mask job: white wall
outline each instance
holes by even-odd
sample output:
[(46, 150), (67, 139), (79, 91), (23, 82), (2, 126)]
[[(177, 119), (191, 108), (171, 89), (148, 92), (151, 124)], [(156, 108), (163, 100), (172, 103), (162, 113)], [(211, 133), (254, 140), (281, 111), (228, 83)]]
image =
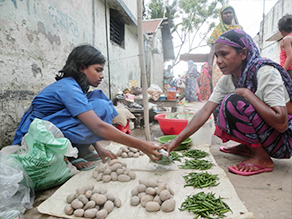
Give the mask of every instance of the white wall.
[[(17, 127), (23, 113), (28, 108), (33, 97), (46, 86), (54, 82), (54, 78), (57, 72), (62, 69), (69, 54), (74, 47), (81, 44), (88, 43), (96, 47), (107, 57), (104, 4), (102, 0), (65, 0), (61, 1), (57, 0), (2, 0), (0, 3), (0, 59), (1, 79), (0, 84), (1, 94), (1, 108), (0, 117), (1, 121), (0, 134), (0, 147), (11, 144)], [(110, 70), (112, 89), (112, 98), (117, 91), (127, 87), (128, 80), (136, 79), (140, 83), (140, 73), (138, 53), (138, 42), (137, 35), (128, 30), (129, 26), (125, 25), (125, 49), (115, 45), (109, 40), (109, 46)], [(104, 81), (99, 87), (108, 95), (109, 88), (108, 83), (108, 70), (106, 65), (104, 73), (105, 77)], [(119, 1), (130, 10), (133, 10), (132, 14), (137, 17), (136, 2), (134, 5), (131, 0)], [(108, 11), (108, 29), (110, 16)]]

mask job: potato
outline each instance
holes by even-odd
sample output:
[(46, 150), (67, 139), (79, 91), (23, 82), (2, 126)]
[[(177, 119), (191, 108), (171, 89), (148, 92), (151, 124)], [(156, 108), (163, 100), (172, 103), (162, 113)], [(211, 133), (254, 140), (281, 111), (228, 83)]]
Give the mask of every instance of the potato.
[(133, 157), (134, 155), (134, 153), (133, 152), (129, 152), (128, 155), (128, 157)]
[(91, 198), (91, 200), (95, 201), (95, 203), (99, 205), (103, 205), (107, 200), (107, 199), (105, 195), (95, 193)]
[(120, 198), (116, 197), (115, 196), (114, 205), (119, 208), (120, 208), (122, 204)]
[(147, 187), (145, 187), (147, 186), (143, 184), (139, 184), (137, 187), (139, 194), (141, 192), (145, 192)]
[(147, 181), (147, 179), (139, 179), (139, 184), (144, 184), (146, 187)]
[(118, 175), (123, 174), (124, 170), (121, 168), (122, 169), (117, 169), (116, 172)]
[(109, 183), (107, 182), (111, 181), (111, 176), (109, 175), (105, 175), (102, 177), (102, 181), (105, 183)]
[(112, 201), (108, 200), (109, 201), (106, 201), (103, 207), (104, 210), (105, 208), (108, 212), (109, 213), (113, 210), (114, 206), (114, 203)]
[(127, 164), (124, 162), (120, 162), (123, 167), (127, 167)]
[(96, 193), (100, 194), (101, 193), (100, 188), (96, 188), (92, 191), (92, 195)]
[(166, 189), (171, 193), (169, 194), (174, 195), (174, 192), (167, 184)]
[(145, 194), (147, 195), (144, 195), (141, 199), (141, 206), (144, 207), (145, 207), (146, 203), (150, 201), (153, 201), (153, 196), (149, 195)]
[(96, 179), (99, 173), (98, 171), (94, 171), (93, 174), (93, 178), (95, 178)]
[(79, 200), (78, 199), (74, 199), (71, 204), (72, 208), (76, 209), (80, 209), (83, 208), (84, 204)]
[(95, 201), (91, 200), (90, 202), (89, 200), (83, 208), (85, 210), (92, 208), (94, 208), (96, 204)]
[(161, 201), (164, 201), (170, 198), (170, 192), (167, 190), (163, 190), (162, 192), (161, 190), (160, 197)]
[(103, 209), (99, 210), (96, 214), (96, 218), (98, 219), (102, 219), (107, 218), (105, 217), (109, 214), (108, 213), (106, 209)]
[(130, 151), (127, 147), (123, 147), (122, 150), (123, 152), (128, 153)]
[(99, 165), (98, 168), (97, 166), (95, 170), (97, 170), (100, 174), (102, 172), (103, 173), (106, 167), (102, 164), (103, 165)]
[(121, 157), (126, 158), (128, 157), (127, 153), (125, 152), (124, 151), (121, 155)]
[(161, 192), (162, 191), (166, 189), (166, 183), (165, 182), (161, 182), (158, 187), (157, 191), (156, 191), (159, 196)]
[(65, 214), (68, 215), (72, 215), (74, 211), (74, 210), (70, 204), (67, 204), (64, 209)]
[(134, 153), (133, 157), (136, 158), (138, 158), (140, 156), (139, 152), (135, 152), (137, 153)]
[(131, 148), (130, 146), (129, 150), (134, 153), (138, 152), (138, 149), (134, 148)]
[(148, 187), (153, 187), (153, 188), (157, 186), (157, 182), (156, 179), (152, 178), (151, 178), (147, 180), (146, 185)]
[(175, 208), (175, 200), (173, 199), (169, 199), (165, 201), (164, 201), (161, 206), (162, 211), (167, 212), (173, 211)]
[(112, 171), (116, 171), (118, 169), (122, 168), (122, 165), (119, 163), (115, 163), (114, 165), (110, 166), (110, 170)]
[(105, 174), (103, 175), (110, 175), (111, 171), (112, 172), (110, 168), (106, 168), (103, 173)]
[(93, 191), (89, 190), (85, 192), (85, 197), (88, 199), (90, 199), (91, 195), (92, 197), (92, 192)]
[(129, 171), (128, 174), (130, 176), (131, 180), (133, 180), (137, 177), (136, 176), (135, 172), (131, 171)]
[(118, 181), (123, 182), (127, 182), (131, 180), (130, 176), (123, 174), (122, 174), (118, 176)]
[(156, 192), (154, 188), (152, 187), (148, 187), (145, 192), (147, 192), (145, 193), (153, 196), (154, 196)]
[(85, 194), (86, 191), (84, 187), (80, 187), (76, 189), (76, 193), (79, 197), (80, 194)]
[(108, 201), (109, 200), (113, 202), (115, 199), (114, 195), (110, 193), (109, 193), (105, 194), (105, 195)]
[(96, 178), (97, 181), (101, 181), (104, 174), (103, 173), (99, 173)]
[(160, 204), (160, 206), (162, 202), (159, 195), (156, 195), (153, 200), (154, 201)]
[(121, 162), (117, 159), (112, 159), (114, 160), (109, 161), (109, 166), (111, 166), (115, 164), (119, 163)]
[(123, 152), (120, 148), (116, 154), (118, 157), (121, 156), (121, 155)]
[(130, 171), (130, 169), (128, 168), (124, 168), (124, 172), (123, 173), (127, 175), (128, 175), (128, 174)]
[(146, 203), (145, 208), (148, 212), (156, 212), (160, 210), (160, 206), (157, 202), (151, 201), (150, 201)]
[(138, 189), (137, 187), (136, 187), (132, 189), (131, 192), (132, 196), (137, 196), (139, 194)]
[(130, 200), (130, 204), (133, 206), (137, 206), (140, 202), (140, 198), (137, 196), (132, 196)]
[(145, 154), (141, 151), (139, 151), (140, 156), (143, 156)]
[(118, 177), (118, 174), (116, 172), (112, 172), (110, 175), (112, 181), (117, 181)]
[(91, 192), (94, 188), (94, 185), (93, 184), (89, 184), (85, 186), (84, 189), (86, 191), (91, 190)]
[(88, 201), (88, 200), (85, 195), (79, 195), (78, 198), (85, 206), (86, 204)]
[(82, 209), (76, 209), (74, 212), (74, 216), (79, 217), (83, 217), (84, 214), (84, 210)]
[(147, 194), (144, 192), (142, 192), (138, 194), (138, 196), (140, 199), (145, 195)]
[(84, 217), (89, 218), (95, 218), (96, 217), (96, 213), (99, 211), (95, 208), (91, 208), (93, 209), (87, 209), (84, 213)]
[(75, 195), (77, 194), (73, 193), (69, 195), (68, 195), (66, 199), (67, 203), (70, 204), (71, 204), (71, 202), (75, 199)]

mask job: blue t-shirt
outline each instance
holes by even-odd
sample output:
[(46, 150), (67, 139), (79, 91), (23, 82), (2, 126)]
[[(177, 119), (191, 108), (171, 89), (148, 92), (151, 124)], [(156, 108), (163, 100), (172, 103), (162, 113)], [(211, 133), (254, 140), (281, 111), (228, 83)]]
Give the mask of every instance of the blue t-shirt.
[(94, 110), (97, 115), (104, 121), (112, 125), (112, 119), (118, 115), (112, 103), (101, 90), (95, 90), (88, 93), (84, 93), (77, 82), (72, 77), (65, 77), (58, 81), (57, 81), (43, 89), (33, 100), (29, 109), (24, 114), (15, 135), (13, 144), (21, 144), (21, 139), (28, 131), (30, 123), (36, 118), (50, 121), (62, 131), (65, 137), (69, 139), (72, 143), (79, 144), (91, 144), (103, 138), (97, 136), (78, 119), (77, 115), (90, 110)]

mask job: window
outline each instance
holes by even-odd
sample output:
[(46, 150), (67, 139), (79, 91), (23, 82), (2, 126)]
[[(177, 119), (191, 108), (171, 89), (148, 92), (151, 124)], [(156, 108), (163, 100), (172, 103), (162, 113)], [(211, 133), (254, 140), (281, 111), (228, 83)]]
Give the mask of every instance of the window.
[(124, 48), (124, 23), (121, 21), (124, 20), (120, 18), (119, 14), (120, 14), (117, 10), (111, 9), (110, 10), (110, 40), (115, 43)]

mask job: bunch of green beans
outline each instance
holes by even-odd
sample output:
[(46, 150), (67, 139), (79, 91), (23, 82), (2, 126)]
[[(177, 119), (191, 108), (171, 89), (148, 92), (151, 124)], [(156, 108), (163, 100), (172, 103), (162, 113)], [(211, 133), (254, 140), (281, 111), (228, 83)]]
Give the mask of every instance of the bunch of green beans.
[(216, 181), (219, 180), (218, 175), (213, 175), (206, 172), (200, 173), (199, 173), (192, 172), (187, 175), (182, 177), (184, 178), (186, 183), (187, 183), (184, 187), (188, 186), (192, 186), (195, 188), (202, 188), (214, 186), (217, 186), (219, 183), (216, 184)]
[(173, 161), (178, 160), (176, 161), (181, 161), (180, 157), (183, 157), (181, 156), (177, 153), (175, 151), (171, 151), (169, 157), (170, 155), (170, 157)]
[(185, 156), (192, 158), (199, 159), (207, 156), (209, 154), (206, 152), (201, 150), (195, 149), (191, 149), (186, 151), (182, 154)]
[(185, 165), (180, 165), (180, 168), (185, 169), (196, 169), (205, 170), (210, 169), (213, 165), (212, 163), (206, 160), (200, 160), (194, 159), (192, 160), (185, 160)]
[(214, 193), (209, 193), (205, 194), (204, 192), (200, 192), (193, 196), (189, 195), (186, 200), (182, 203), (180, 208), (178, 209), (182, 211), (183, 211), (187, 210), (196, 214), (195, 218), (193, 219), (197, 219), (199, 216), (211, 219), (225, 218), (226, 216), (223, 214), (229, 211), (232, 211), (228, 205), (224, 202), (223, 202), (221, 197), (220, 197), (216, 199)]

